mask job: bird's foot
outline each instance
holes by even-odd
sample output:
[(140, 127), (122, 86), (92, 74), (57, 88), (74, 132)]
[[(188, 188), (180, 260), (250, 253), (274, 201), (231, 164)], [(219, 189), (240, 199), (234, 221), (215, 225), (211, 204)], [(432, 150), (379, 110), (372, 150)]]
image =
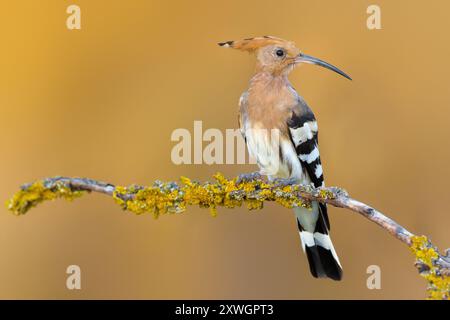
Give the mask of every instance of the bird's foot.
[(283, 187), (291, 185), (294, 185), (299, 183), (297, 179), (293, 178), (275, 178), (272, 183), (278, 187)]
[(240, 184), (244, 182), (248, 182), (262, 179), (262, 175), (258, 172), (254, 172), (250, 173), (240, 174), (237, 179), (236, 184)]

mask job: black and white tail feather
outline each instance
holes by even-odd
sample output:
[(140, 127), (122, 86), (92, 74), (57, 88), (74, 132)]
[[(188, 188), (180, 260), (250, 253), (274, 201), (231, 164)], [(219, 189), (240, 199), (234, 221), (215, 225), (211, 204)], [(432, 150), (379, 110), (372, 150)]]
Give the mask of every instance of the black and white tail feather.
[(295, 212), (303, 250), (307, 256), (311, 273), (316, 278), (328, 277), (334, 280), (341, 280), (342, 276), (342, 269), (337, 255), (328, 233), (328, 231), (322, 210), (321, 205), (314, 202), (312, 205), (312, 209), (300, 208), (294, 208)]
[[(311, 209), (303, 208), (294, 208), (303, 249), (308, 259), (310, 270), (313, 276), (319, 278), (326, 277), (336, 280), (342, 280), (342, 268), (339, 260), (329, 235), (330, 225), (327, 213), (327, 208), (325, 204), (313, 202)], [(316, 120), (312, 112), (303, 100), (300, 98), (298, 109), (298, 113), (294, 112), (288, 124), (292, 142), (295, 147), (297, 155), (301, 162), (306, 183), (312, 183), (316, 188), (324, 185), (323, 173), (318, 146), (318, 130)]]

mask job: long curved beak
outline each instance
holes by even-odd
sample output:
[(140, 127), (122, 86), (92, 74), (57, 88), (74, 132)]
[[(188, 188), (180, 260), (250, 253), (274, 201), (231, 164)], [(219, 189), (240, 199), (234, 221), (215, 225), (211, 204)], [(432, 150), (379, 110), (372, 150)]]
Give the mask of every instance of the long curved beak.
[(321, 66), (337, 73), (350, 80), (352, 80), (351, 77), (336, 67), (324, 61), (314, 57), (301, 53), (296, 57), (295, 62), (298, 63), (307, 63)]

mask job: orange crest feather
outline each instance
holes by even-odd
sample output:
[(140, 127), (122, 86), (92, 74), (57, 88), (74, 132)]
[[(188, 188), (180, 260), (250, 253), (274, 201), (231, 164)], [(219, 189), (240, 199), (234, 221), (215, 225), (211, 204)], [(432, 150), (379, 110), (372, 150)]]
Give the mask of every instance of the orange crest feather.
[(271, 36), (264, 36), (262, 37), (257, 37), (234, 41), (228, 41), (219, 43), (219, 45), (223, 47), (227, 47), (244, 51), (250, 52), (254, 52), (260, 48), (270, 45), (277, 45), (286, 49), (290, 53), (294, 55), (300, 52), (296, 47), (294, 42)]

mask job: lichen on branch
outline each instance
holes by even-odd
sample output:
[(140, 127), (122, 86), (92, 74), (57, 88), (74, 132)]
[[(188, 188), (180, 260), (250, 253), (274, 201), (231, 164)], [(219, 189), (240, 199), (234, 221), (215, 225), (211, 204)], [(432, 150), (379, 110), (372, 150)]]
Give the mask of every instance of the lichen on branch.
[[(234, 208), (246, 205), (248, 209), (261, 209), (265, 201), (274, 201), (288, 208), (295, 206), (309, 207), (310, 203), (309, 199), (304, 199), (298, 196), (297, 192), (311, 192), (315, 189), (308, 186), (296, 185), (281, 183), (270, 184), (258, 176), (251, 179), (240, 178), (228, 179), (218, 172), (214, 177), (215, 181), (202, 183), (191, 180), (185, 177), (181, 177), (181, 183), (156, 181), (150, 186), (141, 186), (133, 185), (126, 187), (100, 183), (104, 186), (109, 186), (110, 190), (104, 190), (103, 193), (112, 195), (116, 203), (124, 209), (137, 214), (151, 213), (156, 217), (165, 213), (180, 213), (185, 211), (188, 206), (197, 206), (210, 209), (212, 215), (216, 215), (218, 207)], [(31, 208), (46, 200), (53, 200), (59, 198), (71, 200), (80, 196), (86, 192), (99, 190), (92, 190), (93, 180), (86, 179), (87, 183), (83, 186), (80, 178), (73, 178), (55, 177), (24, 185), (7, 203), (8, 209), (18, 215), (24, 214)], [(327, 190), (321, 190), (316, 193), (323, 198), (332, 197), (333, 193)]]
[(162, 213), (180, 213), (185, 211), (187, 206), (198, 206), (201, 208), (209, 208), (212, 215), (217, 216), (217, 207), (222, 207), (231, 208), (240, 207), (245, 204), (249, 210), (257, 209), (261, 209), (265, 201), (274, 201), (288, 208), (295, 206), (301, 206), (308, 207), (310, 202), (295, 195), (295, 192), (299, 190), (300, 186), (296, 185), (280, 185), (274, 186), (267, 183), (261, 179), (256, 179), (244, 181), (237, 178), (229, 180), (219, 173), (214, 175), (215, 181), (213, 182), (200, 183), (189, 179), (185, 177), (180, 178), (181, 184), (171, 182), (167, 183), (156, 181), (151, 187), (140, 187), (136, 186), (124, 187), (117, 187), (113, 194), (114, 199), (123, 208), (131, 211), (137, 214), (147, 213), (151, 213), (156, 217)]
[(433, 299), (450, 299), (450, 250), (443, 256), (431, 243), (426, 236), (416, 236), (399, 224), (372, 207), (349, 197), (346, 191), (336, 187), (320, 188), (315, 188), (309, 185), (302, 185), (290, 180), (282, 180), (268, 181), (264, 179), (257, 173), (241, 175), (232, 179), (228, 179), (218, 172), (214, 177), (214, 181), (202, 183), (182, 177), (180, 183), (155, 181), (151, 186), (143, 186), (133, 185), (125, 187), (85, 178), (74, 178), (60, 177), (48, 178), (32, 183), (23, 185), (19, 191), (6, 203), (8, 209), (17, 215), (23, 215), (31, 208), (47, 200), (54, 200), (58, 198), (72, 200), (90, 192), (102, 193), (113, 197), (116, 203), (124, 209), (137, 214), (151, 213), (155, 217), (167, 213), (183, 213), (188, 206), (197, 206), (203, 208), (209, 208), (212, 215), (216, 216), (218, 207), (234, 208), (244, 206), (251, 210), (263, 208), (264, 202), (270, 201), (278, 203), (287, 208), (298, 206), (309, 208), (312, 201), (317, 201), (356, 212), (378, 225), (399, 240), (408, 245), (417, 260), (415, 264), (421, 274), (428, 282), (428, 298)]
[[(415, 266), (419, 269), (420, 275), (426, 279), (428, 283), (427, 291), (429, 299), (438, 300), (449, 300), (450, 296), (450, 270), (448, 267), (448, 261), (443, 261), (439, 253), (437, 248), (433, 246), (426, 236), (411, 236), (412, 243), (410, 248), (416, 259)], [(442, 263), (447, 264), (447, 268), (442, 268)], [(446, 257), (444, 255), (444, 259), (450, 258), (447, 251)]]
[(39, 181), (23, 186), (7, 203), (7, 208), (17, 215), (25, 214), (28, 210), (47, 200), (53, 200), (61, 198), (71, 201), (82, 196), (84, 194), (88, 192), (84, 190), (73, 190), (72, 188), (62, 181), (55, 181), (55, 182), (43, 180), (44, 181)]

